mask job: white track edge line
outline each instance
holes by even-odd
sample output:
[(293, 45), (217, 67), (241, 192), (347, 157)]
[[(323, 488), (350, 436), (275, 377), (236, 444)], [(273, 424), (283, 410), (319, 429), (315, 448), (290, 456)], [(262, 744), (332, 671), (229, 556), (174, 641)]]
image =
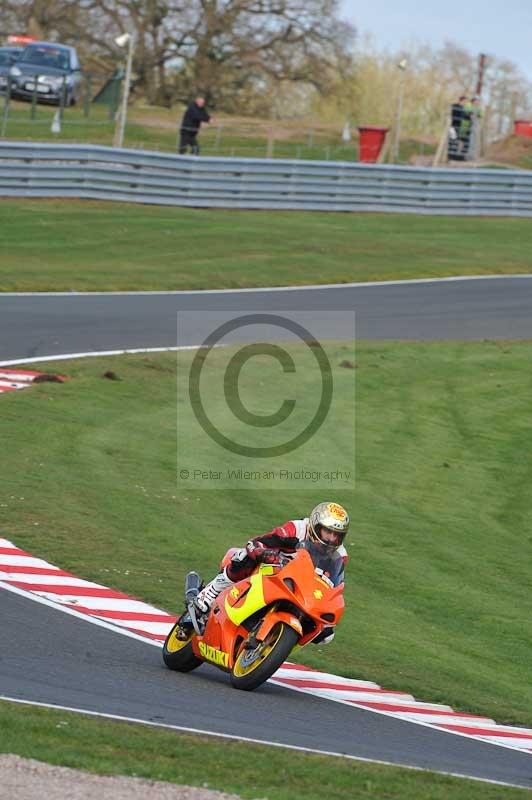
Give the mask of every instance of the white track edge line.
[(181, 290), (121, 291), (78, 291), (36, 292), (0, 292), (0, 298), (5, 297), (71, 297), (80, 296), (84, 297), (99, 296), (163, 296), (228, 294), (237, 294), (258, 292), (311, 291), (323, 289), (335, 289), (358, 288), (452, 282), (486, 280), (507, 280), (523, 278), (532, 278), (532, 273), (521, 273), (523, 274), (493, 275), (472, 275), (450, 276), (438, 278), (428, 278), (380, 281), (369, 281), (323, 284), (315, 284), (295, 286), (250, 287), (231, 289)]
[(74, 609), (52, 601), (33, 592), (16, 587), (2, 581), (0, 581), (0, 588), (14, 593), (31, 600), (38, 602), (51, 608), (73, 616), (79, 619), (99, 626), (120, 634), (161, 648), (163, 643), (152, 639), (147, 636), (143, 636), (123, 627), (116, 626), (101, 619), (78, 611)]
[(123, 349), (104, 351), (95, 351), (67, 354), (44, 356), (3, 361), (0, 362), (0, 368), (14, 365), (39, 363), (53, 361), (73, 360), (78, 358), (99, 357), (115, 356), (120, 355), (149, 353), (173, 352), (198, 349), (199, 345), (182, 345), (184, 346), (145, 348)]
[(373, 763), (381, 765), (450, 776), (457, 778), (527, 790), (527, 788), (520, 785), (458, 773), (442, 771), (393, 762), (352, 755), (333, 751), (322, 750), (235, 735), (222, 733), (159, 722), (72, 707), (0, 695), (0, 701), (3, 701), (70, 712), (122, 722), (134, 723), (186, 733), (213, 737), (254, 744), (269, 746), (313, 754), (340, 758), (367, 763)]

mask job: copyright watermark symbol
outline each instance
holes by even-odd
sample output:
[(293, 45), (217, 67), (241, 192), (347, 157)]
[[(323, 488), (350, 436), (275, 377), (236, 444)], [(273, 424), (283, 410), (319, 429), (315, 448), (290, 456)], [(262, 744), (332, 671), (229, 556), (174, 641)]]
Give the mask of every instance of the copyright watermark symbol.
[(354, 370), (342, 369), (342, 356), (354, 350), (354, 312), (290, 311), (265, 310), (243, 313), (206, 310), (178, 312), (178, 346), (190, 347), (190, 338), (196, 339), (197, 349), (178, 351), (177, 361), (178, 481), (201, 488), (259, 488), (267, 484), (279, 488), (321, 481), (341, 487), (352, 486), (354, 479)]
[[(199, 423), (207, 435), (224, 448), (238, 455), (254, 458), (268, 458), (287, 454), (304, 444), (322, 425), (329, 411), (332, 399), (333, 387), (332, 371), (328, 356), (321, 345), (308, 330), (295, 321), (279, 315), (256, 313), (238, 317), (221, 325), (207, 337), (192, 362), (189, 379), (189, 389), (191, 406)], [(207, 356), (211, 349), (230, 333), (246, 328), (261, 325), (269, 325), (280, 331), (288, 331), (295, 335), (305, 346), (310, 348), (318, 367), (321, 386), (319, 404), (315, 414), (306, 426), (289, 440), (275, 445), (256, 447), (235, 441), (220, 430), (207, 415), (202, 399), (200, 384), (201, 372)], [(295, 374), (296, 368), (293, 357), (287, 349), (271, 342), (257, 342), (240, 347), (229, 359), (224, 376), (224, 394), (227, 405), (237, 419), (249, 426), (260, 428), (270, 428), (277, 427), (294, 413), (297, 404), (294, 398), (285, 398), (277, 410), (270, 414), (253, 413), (245, 407), (239, 393), (239, 377), (242, 369), (249, 359), (260, 356), (268, 356), (278, 361), (284, 373)]]

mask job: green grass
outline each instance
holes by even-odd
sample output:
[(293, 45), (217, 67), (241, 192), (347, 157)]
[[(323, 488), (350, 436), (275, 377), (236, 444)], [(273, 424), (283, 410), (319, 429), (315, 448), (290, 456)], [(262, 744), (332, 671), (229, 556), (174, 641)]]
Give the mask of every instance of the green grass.
[(91, 290), (167, 290), (241, 287), (399, 279), (461, 275), (528, 273), (532, 271), (532, 225), (525, 219), (457, 219), (396, 215), (284, 212), (212, 211), (76, 201), (4, 200), (0, 202), (2, 221), (2, 242), (0, 246), (0, 291)]
[(373, 799), (386, 800), (487, 800), (520, 800), (526, 790), (514, 789), (424, 772), (371, 764), (213, 738), (204, 738), (130, 724), (96, 720), (82, 715), (27, 707), (0, 702), (0, 752), (9, 752), (59, 765), (82, 769), (100, 774), (124, 775), (197, 786), (237, 793), (244, 798), (267, 798), (271, 800), (323, 800), (325, 773), (327, 797), (333, 800)]
[[(346, 345), (329, 346), (335, 377), (335, 404), (349, 404), (338, 363), (348, 357), (357, 362), (356, 488), (334, 494), (349, 507), (353, 519), (346, 598), (348, 607), (333, 646), (303, 649), (298, 656), (307, 665), (414, 693), (420, 699), (449, 703), (459, 709), (486, 714), (506, 723), (531, 724), (530, 642), (532, 634), (530, 481), (532, 476), (530, 406), (532, 344), (528, 343), (495, 343), (461, 344), (358, 344), (356, 358)], [(109, 584), (169, 610), (177, 608), (176, 585), (192, 567), (209, 577), (226, 548), (291, 517), (303, 515), (332, 492), (328, 486), (308, 485), (292, 491), (203, 490), (176, 485), (176, 419), (175, 356), (162, 355), (96, 359), (59, 365), (72, 379), (63, 385), (45, 384), (0, 398), (2, 417), (2, 529), (20, 546), (86, 578)], [(264, 381), (272, 398), (281, 394), (279, 370), (249, 363), (248, 381)], [(341, 425), (335, 434), (315, 448), (313, 467), (334, 459), (345, 443)], [(206, 393), (212, 395), (228, 354), (216, 350), (214, 366), (207, 374)], [(184, 458), (204, 457), (208, 442), (184, 440)], [(122, 381), (102, 379), (105, 369), (113, 369)], [(182, 352), (177, 361), (186, 368), (191, 354)]]

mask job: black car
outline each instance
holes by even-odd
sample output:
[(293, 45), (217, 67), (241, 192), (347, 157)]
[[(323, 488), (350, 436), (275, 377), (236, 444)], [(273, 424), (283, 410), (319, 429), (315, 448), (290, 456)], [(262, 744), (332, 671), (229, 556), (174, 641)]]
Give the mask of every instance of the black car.
[(20, 56), (22, 52), (22, 48), (10, 47), (0, 47), (0, 92), (5, 91), (7, 83), (7, 79), (10, 69)]
[(36, 42), (25, 47), (16, 63), (10, 68), (11, 84), (11, 96), (20, 98), (31, 99), (36, 91), (39, 102), (44, 102), (60, 103), (64, 91), (64, 105), (73, 105), (79, 98), (81, 87), (81, 68), (75, 48), (65, 45), (42, 42)]

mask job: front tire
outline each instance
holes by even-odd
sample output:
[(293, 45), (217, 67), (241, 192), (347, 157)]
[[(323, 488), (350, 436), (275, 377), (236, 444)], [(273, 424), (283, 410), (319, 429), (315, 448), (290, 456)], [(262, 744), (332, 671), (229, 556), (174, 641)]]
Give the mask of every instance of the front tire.
[(192, 671), (203, 663), (194, 653), (192, 647), (192, 643), (195, 633), (191, 631), (189, 638), (185, 640), (177, 638), (177, 631), (179, 627), (179, 620), (172, 628), (167, 637), (163, 646), (163, 661), (168, 668), (175, 671), (186, 672)]
[(235, 688), (246, 691), (254, 690), (274, 674), (286, 659), (299, 640), (299, 634), (283, 622), (279, 622), (272, 629), (264, 641), (251, 651), (241, 648), (237, 657), (230, 676), (231, 682)]

